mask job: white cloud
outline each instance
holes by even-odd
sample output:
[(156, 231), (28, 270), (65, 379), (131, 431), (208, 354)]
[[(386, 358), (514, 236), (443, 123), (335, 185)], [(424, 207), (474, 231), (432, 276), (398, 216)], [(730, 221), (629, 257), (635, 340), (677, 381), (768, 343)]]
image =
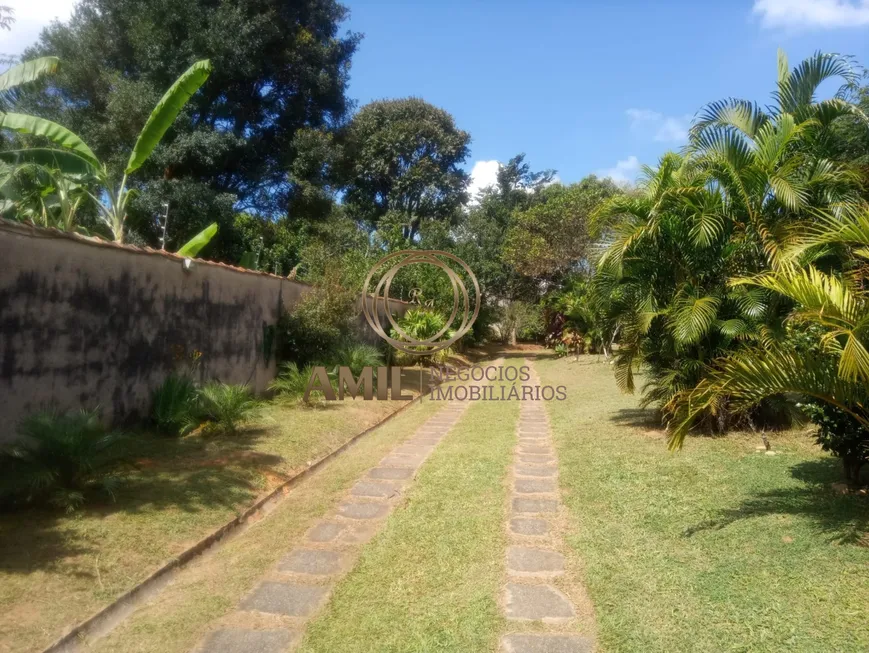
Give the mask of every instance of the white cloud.
[(614, 167), (605, 169), (598, 170), (595, 174), (600, 177), (604, 178), (608, 177), (618, 184), (627, 184), (634, 183), (637, 175), (640, 169), (640, 162), (636, 156), (630, 155), (627, 159), (618, 161)]
[(497, 174), (501, 165), (499, 161), (495, 160), (475, 162), (471, 172), (471, 181), (468, 189), (472, 204), (476, 201), (476, 197), (479, 192), (489, 186), (494, 185), (497, 181)]
[(4, 0), (3, 4), (11, 7), (14, 11), (13, 16), (15, 20), (10, 31), (0, 30), (0, 52), (10, 55), (20, 55), (25, 48), (35, 43), (42, 29), (56, 19), (63, 21), (68, 20), (72, 13), (76, 0), (14, 0)]
[(869, 0), (754, 0), (753, 13), (761, 16), (761, 24), (768, 28), (826, 28), (857, 27), (869, 25)]
[(631, 121), (631, 129), (642, 134), (651, 134), (653, 141), (673, 143), (683, 143), (687, 141), (688, 135), (688, 128), (692, 118), (687, 115), (679, 117), (665, 115), (652, 110), (631, 108), (625, 112)]

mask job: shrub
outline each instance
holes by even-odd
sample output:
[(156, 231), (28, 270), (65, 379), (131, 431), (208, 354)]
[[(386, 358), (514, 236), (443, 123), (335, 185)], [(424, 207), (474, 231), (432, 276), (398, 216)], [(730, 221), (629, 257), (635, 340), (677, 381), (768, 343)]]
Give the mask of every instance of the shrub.
[[(314, 365), (307, 365), (300, 369), (293, 361), (282, 364), (278, 377), (270, 383), (269, 389), (281, 396), (290, 399), (302, 399), (304, 393), (313, 373)], [(313, 391), (309, 396), (308, 405), (312, 405), (322, 398), (322, 393), (318, 391)], [(327, 371), (331, 384), (337, 391), (336, 380), (337, 374), (333, 371)]]
[[(399, 326), (411, 337), (417, 340), (423, 340), (433, 337), (446, 326), (446, 318), (441, 314), (432, 310), (420, 308), (414, 308), (408, 310), (398, 321)], [(413, 355), (398, 351), (394, 352), (394, 362), (398, 365), (413, 365), (417, 364), (426, 365), (438, 364), (455, 355), (454, 347), (448, 347), (429, 355)], [(391, 337), (398, 340), (402, 340), (401, 335), (393, 328), (390, 333)], [(451, 328), (443, 334), (442, 339), (452, 337), (455, 332)], [(425, 347), (412, 348), (424, 351)]]
[(256, 408), (257, 403), (247, 385), (234, 385), (213, 381), (201, 388), (198, 393), (196, 417), (201, 421), (208, 421), (207, 429), (209, 432), (235, 434), (238, 430), (239, 425), (251, 419)]
[(852, 485), (859, 485), (861, 468), (869, 462), (869, 433), (857, 420), (841, 409), (828, 403), (820, 401), (811, 401), (798, 405), (818, 427), (818, 431), (816, 441), (823, 449), (842, 459), (846, 482)]
[(113, 499), (119, 479), (115, 472), (126, 436), (117, 432), (107, 432), (100, 422), (97, 411), (81, 411), (73, 413), (63, 413), (53, 409), (36, 413), (24, 419), (17, 429), (22, 441), (0, 448), (0, 503), (9, 505), (45, 501), (70, 513), (83, 505), (90, 491), (102, 492)]
[(335, 367), (345, 366), (350, 368), (354, 375), (358, 376), (366, 366), (374, 368), (375, 375), (377, 366), (384, 365), (382, 352), (376, 347), (371, 345), (359, 343), (345, 343), (335, 354), (332, 361)]
[(153, 395), (153, 406), (152, 417), (158, 431), (168, 435), (181, 435), (190, 424), (196, 409), (197, 395), (197, 389), (195, 384), (188, 376), (179, 374), (172, 374), (156, 389)]
[(306, 292), (291, 313), (285, 313), (280, 320), (278, 340), (278, 359), (284, 361), (291, 360), (303, 365), (318, 360), (328, 359), (330, 353), (349, 337), (357, 314), (356, 307), (359, 292), (345, 288), (335, 279), (328, 278), (319, 285)]

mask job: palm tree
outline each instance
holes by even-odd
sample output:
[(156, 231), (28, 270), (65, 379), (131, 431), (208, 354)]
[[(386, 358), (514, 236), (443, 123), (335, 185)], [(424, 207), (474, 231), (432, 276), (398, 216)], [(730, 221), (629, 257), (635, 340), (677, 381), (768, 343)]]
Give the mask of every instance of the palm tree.
[[(128, 204), (136, 191), (128, 187), (128, 177), (146, 162), (188, 100), (207, 79), (211, 71), (211, 64), (207, 59), (195, 63), (168, 89), (148, 118), (133, 148), (120, 182), (116, 184), (111, 180), (109, 171), (82, 139), (61, 125), (39, 117), (15, 113), (0, 113), (0, 127), (21, 133), (45, 138), (61, 148), (30, 148), (0, 152), (0, 161), (16, 166), (40, 166), (59, 173), (87, 188), (95, 185), (99, 190), (86, 192), (98, 208), (101, 220), (111, 232), (116, 242), (124, 242), (124, 229)], [(39, 71), (27, 69), (16, 73), (13, 78), (32, 78)], [(39, 69), (43, 75), (49, 64), (43, 64)], [(5, 90), (0, 77), (0, 92)]]
[[(808, 345), (800, 348), (798, 338), (792, 338), (785, 344), (774, 342), (725, 356), (714, 362), (711, 374), (694, 389), (679, 409), (670, 438), (671, 447), (679, 447), (701, 413), (716, 410), (723, 400), (747, 408), (771, 397), (786, 395), (819, 401), (846, 416), (853, 425), (848, 443), (835, 442), (835, 437), (847, 434), (834, 432), (830, 449), (843, 458), (846, 480), (858, 482), (860, 469), (869, 459), (869, 294), (865, 289), (867, 278), (865, 264), (869, 254), (869, 208), (863, 207), (861, 212), (847, 213), (838, 219), (828, 217), (790, 251), (787, 263), (778, 269), (750, 277), (737, 278), (731, 281), (733, 287), (748, 286), (758, 288), (788, 300), (794, 306), (787, 318), (788, 324)], [(825, 272), (812, 265), (799, 267), (795, 261), (813, 248), (822, 248), (833, 243), (847, 246), (850, 258), (844, 272)], [(836, 447), (841, 444), (847, 445), (847, 452)]]
[(634, 368), (642, 363), (647, 373), (643, 404), (655, 403), (665, 410), (679, 394), (694, 387), (703, 378), (709, 361), (738, 346), (746, 339), (759, 337), (766, 307), (760, 296), (741, 290), (727, 290), (726, 281), (744, 257), (743, 248), (733, 245), (731, 225), (722, 222), (720, 228), (710, 228), (710, 221), (724, 213), (721, 193), (707, 186), (703, 172), (692, 158), (671, 154), (664, 155), (657, 169), (646, 168), (637, 193), (617, 197), (602, 205), (596, 215), (596, 226), (603, 231), (606, 246), (593, 281), (596, 295), (610, 297), (610, 314), (617, 316), (614, 328), (620, 332), (620, 345), (614, 360), (615, 379), (623, 391), (634, 392)]
[[(750, 102), (731, 99), (707, 105), (692, 126), (690, 143), (683, 156), (666, 154), (656, 171), (646, 167), (638, 193), (616, 198), (604, 204), (597, 216), (608, 242), (594, 283), (617, 292), (621, 345), (615, 360), (616, 379), (622, 389), (633, 391), (633, 368), (641, 362), (649, 374), (644, 401), (660, 403), (668, 422), (680, 415), (696, 387), (712, 373), (711, 361), (757, 344), (768, 346), (784, 337), (782, 321), (793, 300), (762, 285), (728, 285), (728, 278), (750, 276), (785, 268), (791, 252), (814, 227), (853, 211), (859, 204), (859, 175), (847, 166), (821, 157), (827, 127), (839, 116), (864, 115), (839, 97), (816, 103), (817, 85), (832, 77), (842, 77), (847, 85), (855, 80), (846, 59), (833, 55), (816, 54), (789, 72), (785, 55), (780, 54), (776, 106), (766, 112)], [(726, 428), (732, 415), (747, 414), (723, 395), (693, 414), (694, 425), (702, 414), (707, 426)]]
[[(858, 107), (844, 100), (845, 90), (855, 83), (858, 77), (847, 58), (832, 54), (816, 53), (790, 71), (785, 53), (779, 50), (777, 90), (772, 94), (776, 104), (763, 110), (757, 103), (731, 98), (711, 103), (700, 111), (691, 129), (688, 149), (705, 175), (707, 183), (720, 190), (723, 212), (710, 214), (702, 228), (711, 233), (723, 230), (727, 221), (732, 223), (734, 237), (754, 245), (760, 258), (755, 264), (770, 267), (777, 267), (783, 249), (789, 245), (800, 223), (811, 215), (859, 204), (860, 177), (856, 169), (824, 158), (824, 143), (830, 136), (829, 128), (836, 119), (853, 115), (869, 125), (869, 120)], [(845, 83), (835, 97), (816, 102), (817, 91), (821, 82), (840, 77)]]

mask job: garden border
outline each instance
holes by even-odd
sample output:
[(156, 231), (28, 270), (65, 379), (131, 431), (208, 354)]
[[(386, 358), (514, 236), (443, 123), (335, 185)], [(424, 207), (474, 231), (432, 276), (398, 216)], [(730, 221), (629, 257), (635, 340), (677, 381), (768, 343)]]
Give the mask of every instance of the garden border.
[(108, 634), (145, 601), (159, 593), (176, 572), (180, 572), (191, 562), (203, 555), (212, 552), (228, 538), (240, 534), (244, 529), (275, 508), (286, 495), (286, 491), (300, 482), (331, 460), (347, 450), (364, 436), (369, 434), (419, 402), (430, 393), (430, 389), (411, 400), (373, 425), (353, 436), (342, 445), (322, 457), (287, 480), (232, 519), (215, 530), (153, 572), (143, 580), (87, 619), (81, 622), (44, 649), (42, 653), (72, 653), (79, 650), (80, 645), (100, 638)]

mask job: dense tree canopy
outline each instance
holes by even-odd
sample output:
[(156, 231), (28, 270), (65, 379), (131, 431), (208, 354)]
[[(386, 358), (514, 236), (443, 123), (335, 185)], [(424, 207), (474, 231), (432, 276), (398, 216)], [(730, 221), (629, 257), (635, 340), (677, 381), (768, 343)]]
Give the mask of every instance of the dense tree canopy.
[(345, 202), (350, 213), (358, 220), (373, 226), (386, 222), (391, 226), (399, 228), (404, 239), (409, 242), (416, 237), (423, 222), (453, 220), (458, 209), (467, 199), (468, 174), (459, 166), (467, 159), (470, 134), (458, 129), (451, 114), (417, 98), (373, 102), (363, 107), (354, 117), (346, 130), (342, 171), (346, 185)]
[(602, 202), (618, 193), (618, 187), (609, 179), (599, 179), (592, 175), (575, 184), (567, 186), (556, 184), (541, 191), (538, 199), (527, 208), (516, 213), (504, 243), (503, 258), (521, 272), (533, 276), (547, 276), (568, 271), (584, 264), (588, 267), (589, 247), (591, 243), (590, 219), (593, 212)]
[(133, 227), (148, 239), (155, 207), (169, 201), (175, 218), (170, 224), (169, 242), (181, 241), (210, 221), (233, 222), (232, 197), (240, 207), (271, 214), (309, 210), (321, 216), (330, 188), (325, 170), (332, 156), (329, 132), (341, 124), (351, 106), (345, 94), (350, 62), (360, 38), (357, 34), (337, 34), (348, 11), (334, 0), (303, 0), (292, 2), (193, 0), (181, 3), (168, 0), (83, 0), (68, 23), (53, 23), (24, 56), (57, 55), (64, 62), (58, 75), (46, 80), (47, 92), (31, 92), (25, 103), (29, 112), (58, 122), (78, 133), (111, 168), (121, 169), (129, 152), (128, 148), (164, 89), (195, 60), (209, 57), (215, 70), (209, 84), (190, 100), (189, 105), (138, 177), (142, 192), (130, 216)]

